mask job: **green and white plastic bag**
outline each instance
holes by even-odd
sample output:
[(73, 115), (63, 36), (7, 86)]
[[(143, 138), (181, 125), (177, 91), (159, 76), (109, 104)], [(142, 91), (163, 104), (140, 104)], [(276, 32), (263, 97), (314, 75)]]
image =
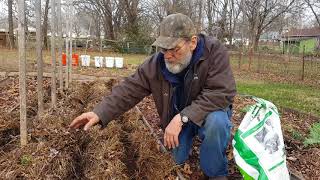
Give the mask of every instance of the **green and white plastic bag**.
[(285, 150), (279, 115), (278, 111), (275, 105), (270, 102), (260, 98), (254, 98), (256, 104), (250, 107), (236, 132), (232, 142), (234, 150), (233, 151), (234, 157), (236, 162), (244, 179), (273, 180), (289, 180), (289, 173), (286, 164)]

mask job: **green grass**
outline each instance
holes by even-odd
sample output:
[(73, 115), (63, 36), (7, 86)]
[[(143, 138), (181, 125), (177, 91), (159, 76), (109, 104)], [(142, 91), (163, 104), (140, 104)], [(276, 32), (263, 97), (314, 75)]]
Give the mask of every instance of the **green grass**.
[(310, 113), (316, 116), (320, 117), (320, 95), (319, 91), (314, 88), (306, 86), (289, 84), (277, 83), (261, 81), (244, 79), (237, 79), (237, 85), (238, 93), (243, 94), (247, 94), (252, 95), (263, 98), (272, 102), (277, 106), (285, 107), (294, 109), (306, 113)]
[(304, 145), (309, 146), (307, 145), (320, 144), (320, 122), (317, 123), (313, 124), (312, 128), (310, 129), (310, 133), (309, 137), (305, 140)]

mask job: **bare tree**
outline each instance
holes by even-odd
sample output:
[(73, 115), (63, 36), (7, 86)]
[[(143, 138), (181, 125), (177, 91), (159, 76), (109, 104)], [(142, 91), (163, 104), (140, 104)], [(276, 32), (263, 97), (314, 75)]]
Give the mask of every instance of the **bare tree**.
[(42, 37), (41, 18), (41, 0), (36, 0), (34, 4), (35, 5), (36, 23), (36, 44), (37, 64), (37, 83), (38, 103), (38, 115), (41, 116), (42, 116), (44, 108), (43, 105), (43, 68), (42, 49), (42, 42), (43, 44)]
[(264, 30), (281, 15), (287, 12), (291, 9), (293, 4), (296, 0), (290, 0), (289, 2), (280, 0), (248, 0), (246, 1), (241, 1), (241, 2), (240, 6), (243, 13), (246, 17), (248, 19), (249, 27), (249, 33), (251, 36), (250, 40), (251, 44), (251, 46), (254, 50), (257, 48), (260, 37)]
[(47, 50), (48, 46), (48, 39), (47, 35), (48, 25), (48, 20), (49, 4), (49, 0), (46, 0), (45, 3), (44, 15), (43, 24), (43, 34), (44, 48), (46, 48)]
[(122, 6), (125, 12), (127, 20), (127, 24), (126, 28), (127, 32), (128, 35), (131, 40), (137, 40), (139, 36), (139, 32), (138, 19), (139, 14), (138, 10), (139, 0), (122, 0), (120, 1), (121, 5), (119, 6)]
[(55, 108), (56, 106), (57, 99), (56, 90), (56, 53), (55, 37), (56, 35), (56, 15), (55, 10), (56, 2), (53, 0), (51, 2), (51, 49), (52, 67), (52, 74), (51, 81), (52, 79), (51, 88), (51, 92), (52, 108)]
[(19, 96), (20, 102), (20, 138), (21, 146), (25, 146), (27, 143), (27, 134), (26, 103), (26, 57), (25, 48), (26, 44), (25, 39), (25, 25), (26, 27), (25, 20), (25, 1), (23, 0), (18, 0), (18, 27), (19, 31), (18, 36), (19, 59), (19, 92), (20, 98)]
[(9, 32), (9, 37), (10, 47), (11, 49), (14, 48), (15, 45), (14, 40), (13, 23), (13, 9), (12, 11), (13, 5), (13, 0), (8, 0), (8, 16)]
[(316, 2), (320, 4), (320, 1), (319, 0), (314, 2), (312, 2), (309, 0), (305, 0), (305, 3), (306, 1), (308, 7), (310, 8), (312, 12), (315, 17), (316, 20), (318, 24), (319, 27), (320, 25), (320, 19), (319, 15), (320, 17), (319, 13), (317, 14), (315, 10), (316, 6), (318, 9), (319, 7), (320, 6), (316, 5)]
[(62, 48), (63, 44), (62, 33), (62, 23), (61, 6), (61, 0), (57, 0), (57, 23), (58, 29), (57, 27), (58, 33), (58, 58), (59, 66), (58, 70), (59, 78), (59, 88), (62, 93), (63, 90), (63, 73), (62, 56)]
[(212, 32), (214, 24), (215, 13), (216, 9), (215, 11), (216, 6), (215, 5), (215, 1), (213, 0), (207, 0), (206, 3), (207, 9), (206, 7), (206, 12), (208, 23), (208, 25), (207, 30), (209, 35), (213, 36), (213, 32)]
[(239, 6), (238, 5), (235, 1), (236, 0), (230, 0), (228, 10), (228, 20), (229, 22), (227, 26), (227, 30), (226, 37), (227, 37), (230, 44), (233, 44), (233, 39), (232, 41), (236, 28), (237, 28), (240, 15), (241, 11)]

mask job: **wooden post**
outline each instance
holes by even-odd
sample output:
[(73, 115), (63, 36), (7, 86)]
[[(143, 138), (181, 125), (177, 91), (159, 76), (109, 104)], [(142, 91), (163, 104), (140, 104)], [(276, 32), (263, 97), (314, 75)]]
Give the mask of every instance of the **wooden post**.
[(261, 64), (262, 59), (261, 56), (260, 51), (258, 51), (258, 58), (257, 56), (258, 65), (257, 72), (260, 73), (261, 71), (261, 66), (262, 62)]
[(242, 59), (243, 47), (241, 47), (239, 53), (240, 51), (239, 56), (238, 65), (238, 69), (241, 70), (241, 63)]
[(250, 47), (249, 56), (249, 70), (251, 70), (251, 66), (253, 59), (253, 47)]
[[(69, 42), (68, 31), (67, 29), (65, 44), (66, 44), (66, 59), (65, 74), (66, 76), (65, 79), (66, 77), (65, 82), (65, 88), (68, 89), (69, 87)], [(67, 23), (67, 28), (68, 30), (68, 21)]]
[(63, 44), (62, 35), (62, 25), (61, 8), (61, 0), (57, 0), (57, 16), (58, 38), (58, 57), (59, 67), (58, 71), (59, 79), (59, 89), (61, 93), (63, 90), (63, 73), (62, 56), (62, 48)]
[(73, 62), (73, 45), (72, 34), (71, 32), (70, 43), (70, 53), (69, 57), (70, 55), (69, 66), (69, 84), (71, 84), (72, 80), (72, 70), (73, 64), (72, 66)]
[(70, 15), (69, 13), (70, 9), (69, 0), (66, 1), (67, 6), (66, 19), (66, 43), (65, 41), (66, 45), (66, 81), (65, 79), (66, 84), (65, 85), (67, 90), (69, 87), (69, 63), (70, 59), (69, 48), (69, 40), (70, 34), (69, 27), (70, 21), (69, 23)]
[(26, 106), (26, 56), (25, 49), (26, 45), (25, 36), (26, 23), (25, 18), (25, 1), (23, 0), (19, 0), (17, 1), (18, 9), (18, 35), (19, 67), (19, 90), (20, 110), (20, 140), (21, 146), (25, 146), (27, 143), (27, 137)]
[(302, 61), (302, 78), (301, 76), (302, 82), (304, 80), (304, 76), (305, 66), (305, 44), (303, 47)]
[(56, 29), (55, 31), (56, 25), (55, 2), (56, 1), (52, 0), (51, 3), (51, 49), (52, 67), (52, 74), (51, 81), (52, 79), (51, 88), (51, 94), (52, 104), (52, 108), (55, 108), (56, 106), (57, 99), (56, 90), (57, 89), (56, 86), (56, 48), (55, 41)]
[(69, 85), (72, 81), (72, 70), (73, 58), (72, 54), (73, 56), (73, 45), (72, 32), (72, 28), (73, 24), (72, 26), (73, 14), (73, 0), (70, 0), (69, 5), (69, 26), (70, 42), (70, 51), (69, 68)]
[(36, 22), (36, 44), (37, 64), (37, 83), (38, 103), (38, 116), (42, 116), (43, 114), (44, 107), (43, 102), (43, 65), (42, 46), (42, 42), (43, 44), (42, 37), (41, 17), (41, 0), (36, 0), (35, 2)]

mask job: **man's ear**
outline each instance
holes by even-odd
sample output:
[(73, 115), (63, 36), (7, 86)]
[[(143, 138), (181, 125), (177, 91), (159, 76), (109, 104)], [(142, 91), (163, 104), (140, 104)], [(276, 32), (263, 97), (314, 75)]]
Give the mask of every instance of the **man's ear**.
[(190, 49), (192, 50), (192, 51), (196, 48), (197, 44), (198, 37), (194, 35), (194, 36), (191, 37)]

